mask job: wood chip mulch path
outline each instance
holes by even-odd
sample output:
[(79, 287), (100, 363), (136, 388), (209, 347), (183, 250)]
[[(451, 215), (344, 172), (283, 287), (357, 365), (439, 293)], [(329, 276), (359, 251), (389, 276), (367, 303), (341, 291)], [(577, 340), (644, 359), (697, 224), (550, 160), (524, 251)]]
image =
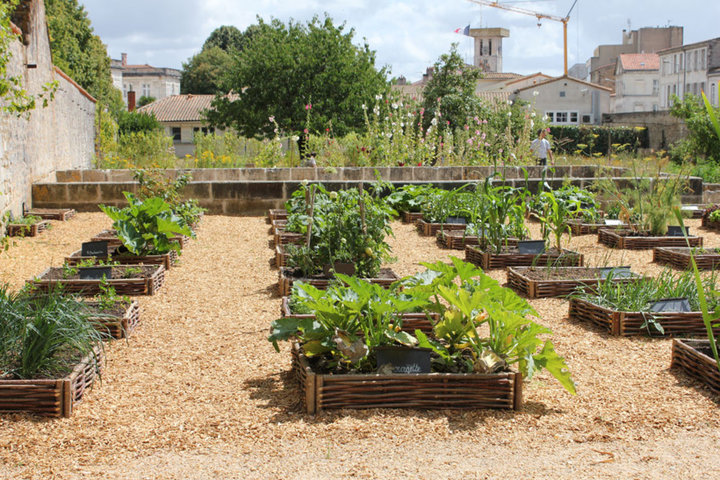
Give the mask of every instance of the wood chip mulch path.
[[(339, 411), (310, 416), (300, 412), (298, 392), (288, 374), (290, 366), (289, 345), (277, 354), (265, 339), (270, 322), (279, 315), (280, 300), (276, 295), (277, 270), (268, 267), (267, 228), (264, 218), (204, 216), (198, 239), (188, 243), (179, 265), (167, 272), (166, 286), (155, 296), (140, 298), (142, 322), (128, 341), (116, 341), (109, 350), (109, 361), (103, 378), (69, 419), (47, 419), (17, 414), (0, 414), (0, 479), (53, 479), (406, 478), (711, 478), (720, 468), (720, 399), (684, 375), (669, 371), (671, 339), (613, 338), (596, 328), (567, 320), (567, 301), (560, 299), (532, 300), (542, 323), (553, 329), (556, 349), (567, 359), (578, 387), (579, 396), (571, 397), (545, 372), (527, 383), (522, 411), (407, 411), (397, 410)], [(24, 238), (0, 258), (0, 279), (17, 288), (50, 265), (57, 266), (84, 241), (110, 225), (104, 214), (83, 214), (35, 238)], [(395, 222), (392, 243), (399, 261), (391, 266), (400, 276), (420, 271), (418, 262), (440, 260), (463, 252), (437, 249), (434, 238), (419, 237), (413, 226)], [(568, 247), (585, 253), (587, 266), (631, 265), (637, 273), (657, 274), (662, 268), (651, 263), (652, 251), (614, 251), (597, 244), (595, 235), (573, 238)], [(702, 232), (706, 246), (720, 247), (720, 236), (698, 228), (700, 221), (688, 221), (694, 232)], [(505, 283), (505, 271), (491, 271), (490, 275)]]

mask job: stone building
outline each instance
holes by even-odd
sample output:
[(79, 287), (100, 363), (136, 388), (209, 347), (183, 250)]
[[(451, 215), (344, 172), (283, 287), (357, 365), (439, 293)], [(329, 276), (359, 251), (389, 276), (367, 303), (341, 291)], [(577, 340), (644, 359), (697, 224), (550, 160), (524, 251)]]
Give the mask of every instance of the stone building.
[(659, 107), (659, 55), (652, 53), (647, 54), (619, 54), (615, 71), (615, 94), (612, 111), (617, 113), (658, 111)]
[(682, 45), (658, 51), (660, 66), (659, 84), (661, 109), (670, 109), (672, 94), (684, 99), (686, 94), (692, 94), (698, 96), (704, 91), (714, 106), (718, 106), (718, 82), (720, 78), (720, 37), (686, 45)]
[(474, 37), (474, 66), (480, 68), (483, 72), (498, 73), (502, 72), (502, 39), (509, 37), (509, 30), (502, 28), (474, 28), (469, 30), (469, 36)]
[(60, 69), (53, 67), (45, 17), (45, 8), (43, 0), (23, 0), (12, 16), (13, 28), (20, 35), (20, 39), (10, 45), (11, 57), (8, 66), (8, 74), (22, 78), (23, 87), (31, 94), (38, 94), (48, 82), (57, 81), (58, 87), (53, 100), (44, 109), (41, 103), (27, 115), (19, 117), (0, 112), (0, 213), (10, 211), (15, 215), (21, 215), (23, 204), (31, 207), (31, 187), (33, 183), (55, 179), (55, 171), (71, 168), (90, 168), (92, 164), (95, 136), (94, 126), (95, 112), (95, 100)]
[(138, 100), (143, 96), (152, 97), (158, 100), (174, 95), (180, 94), (180, 84), (181, 73), (178, 69), (154, 67), (147, 64), (141, 65), (128, 64), (127, 53), (121, 53), (121, 60), (112, 59), (111, 65), (114, 86), (123, 92), (123, 98), (127, 106), (128, 100), (128, 91), (135, 91)]

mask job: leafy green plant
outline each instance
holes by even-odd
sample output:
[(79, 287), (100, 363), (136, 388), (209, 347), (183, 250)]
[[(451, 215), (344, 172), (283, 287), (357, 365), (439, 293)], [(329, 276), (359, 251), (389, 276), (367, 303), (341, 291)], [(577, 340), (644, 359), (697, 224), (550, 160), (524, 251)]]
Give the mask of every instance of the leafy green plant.
[(539, 216), (542, 226), (543, 238), (547, 241), (552, 234), (554, 242), (554, 246), (558, 251), (562, 251), (562, 237), (566, 232), (570, 237), (572, 233), (570, 225), (567, 223), (568, 219), (581, 215), (583, 211), (579, 199), (572, 202), (564, 201), (558, 201), (553, 192), (543, 192), (539, 195), (543, 198), (544, 209)]
[(102, 311), (111, 311), (120, 303), (129, 303), (130, 301), (129, 297), (123, 295), (123, 296), (118, 295), (115, 288), (108, 283), (107, 279), (103, 278), (100, 283), (99, 288), (102, 292), (96, 297), (101, 310)]
[(141, 267), (125, 267), (124, 270), (123, 274), (123, 278), (135, 278), (140, 276), (143, 272), (143, 268)]
[(192, 228), (204, 213), (206, 209), (200, 208), (196, 199), (191, 199), (183, 200), (182, 191), (192, 179), (192, 175), (188, 173), (184, 173), (177, 175), (175, 179), (169, 178), (165, 170), (157, 169), (138, 169), (133, 172), (134, 179), (138, 181), (139, 187), (137, 195), (139, 199), (144, 200), (148, 198), (157, 197), (161, 198), (168, 203), (174, 213), (180, 218), (181, 224)]
[(124, 246), (133, 254), (142, 256), (163, 254), (172, 250), (181, 251), (178, 243), (170, 240), (175, 235), (183, 235), (192, 236), (193, 234), (189, 227), (181, 225), (181, 221), (178, 216), (174, 214), (168, 203), (158, 197), (152, 197), (140, 200), (129, 192), (123, 192), (130, 205), (122, 209), (116, 207), (101, 205), (100, 208), (114, 221), (113, 226)]
[(0, 376), (14, 378), (58, 378), (68, 373), (80, 358), (90, 355), (97, 368), (97, 358), (94, 353), (94, 349), (99, 346), (106, 335), (98, 331), (89, 320), (89, 316), (84, 304), (75, 298), (66, 296), (59, 291), (53, 291), (43, 295), (34, 295), (26, 291), (16, 294), (10, 293), (6, 286), (0, 289), (0, 360)]
[(443, 194), (444, 191), (428, 184), (420, 185), (408, 184), (396, 190), (386, 197), (385, 202), (398, 212), (420, 212), (423, 205), (431, 204), (437, 196)]
[(79, 274), (79, 270), (78, 266), (74, 266), (67, 263), (63, 263), (62, 268), (62, 275), (63, 279), (66, 279), (71, 278)]

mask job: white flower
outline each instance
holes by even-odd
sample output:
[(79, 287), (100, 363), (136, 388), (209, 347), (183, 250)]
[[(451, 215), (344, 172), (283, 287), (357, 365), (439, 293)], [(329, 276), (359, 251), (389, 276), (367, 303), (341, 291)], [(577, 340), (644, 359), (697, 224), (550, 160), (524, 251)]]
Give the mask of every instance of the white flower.
[(398, 108), (398, 104), (396, 103), (392, 103), (391, 105), (393, 109), (397, 109)]
[(507, 104), (510, 105), (514, 104), (513, 103), (513, 101), (511, 100), (507, 100)]
[(433, 126), (437, 125), (438, 121), (437, 122), (437, 118), (433, 118), (431, 121), (431, 123)]
[(532, 94), (533, 94), (533, 96), (537, 97), (539, 95), (539, 91), (535, 90), (534, 90)]
[(375, 106), (377, 107), (374, 107), (373, 112), (376, 116), (379, 115), (380, 111), (379, 107)]
[(542, 118), (543, 121), (546, 121), (550, 118), (546, 115), (544, 115)]
[(530, 128), (532, 129), (534, 126), (534, 122), (531, 118), (530, 123)]
[(365, 110), (367, 109), (366, 105), (363, 103), (361, 106), (362, 109)]
[(382, 95), (376, 95), (375, 97), (376, 101), (377, 99), (378, 101), (382, 99)]
[(297, 142), (299, 140), (299, 136), (295, 135), (291, 137), (291, 139), (293, 142)]
[(508, 117), (511, 117), (512, 115), (512, 111), (508, 111), (507, 114)]
[(532, 112), (531, 113), (530, 115), (532, 119), (533, 118), (537, 115), (536, 114), (534, 111)]
[(305, 188), (308, 184), (308, 180), (306, 179), (305, 179), (304, 180), (303, 179), (301, 183)]

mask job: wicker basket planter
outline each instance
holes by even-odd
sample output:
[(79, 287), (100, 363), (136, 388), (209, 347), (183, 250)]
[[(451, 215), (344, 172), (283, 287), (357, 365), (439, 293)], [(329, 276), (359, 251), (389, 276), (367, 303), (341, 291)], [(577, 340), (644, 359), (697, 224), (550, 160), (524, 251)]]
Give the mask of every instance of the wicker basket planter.
[[(466, 246), (483, 246), (487, 245), (487, 239), (481, 239), (477, 236), (473, 235), (465, 235), (464, 230), (443, 230), (437, 232), (436, 237), (437, 244), (442, 248), (454, 249), (459, 250), (464, 250)], [(514, 238), (509, 238), (505, 240), (507, 246), (517, 246), (518, 239)]]
[(693, 247), (698, 247), (703, 245), (703, 237), (689, 236), (686, 241), (685, 237), (681, 236), (659, 236), (639, 235), (628, 229), (620, 229), (616, 230), (605, 228), (601, 228), (598, 232), (598, 240), (599, 242), (612, 248), (637, 250), (650, 249), (656, 247), (685, 247), (689, 244)]
[(422, 212), (413, 212), (403, 211), (401, 215), (402, 221), (403, 223), (410, 224), (415, 224), (418, 220), (422, 219), (423, 215)]
[[(281, 267), (279, 274), (278, 289), (280, 296), (286, 296), (291, 295), (293, 283), (299, 281), (310, 284), (319, 289), (326, 289), (333, 279), (328, 277), (318, 275), (308, 278), (295, 276), (292, 269), (285, 267)], [(400, 279), (390, 268), (381, 268), (378, 277), (366, 279), (368, 282), (378, 284), (387, 288), (395, 282)]]
[[(601, 273), (604, 269), (598, 268), (576, 267), (510, 267), (507, 274), (508, 284), (512, 289), (524, 294), (529, 298), (563, 297), (572, 294), (578, 287), (585, 286), (591, 289), (605, 281)], [(627, 283), (635, 280), (640, 277), (634, 274), (628, 278), (612, 278), (613, 283)], [(534, 271), (540, 275), (533, 275)]]
[(708, 340), (673, 339), (671, 368), (675, 367), (680, 369), (690, 376), (704, 383), (708, 388), (716, 393), (720, 394), (720, 372), (714, 359), (710, 351), (710, 345)]
[(502, 253), (486, 252), (479, 247), (467, 246), (465, 249), (465, 259), (485, 270), (496, 269), (517, 266), (583, 266), (584, 256), (579, 253), (567, 250), (558, 251), (554, 249), (550, 249), (542, 254), (522, 254), (518, 253), (516, 248), (512, 247), (504, 248)]
[[(433, 334), (433, 325), (437, 322), (438, 316), (436, 313), (425, 313), (420, 312), (416, 313), (407, 313), (401, 314), (402, 322), (402, 330), (412, 334), (418, 329), (427, 334)], [(297, 314), (292, 312), (290, 306), (290, 296), (283, 296), (281, 306), (281, 316), (284, 318), (295, 318), (299, 319), (308, 318), (315, 318), (315, 314)]]
[(75, 407), (82, 401), (85, 391), (91, 387), (102, 369), (103, 357), (103, 351), (99, 347), (94, 351), (97, 359), (97, 370), (91, 356), (83, 358), (68, 375), (59, 379), (29, 379), (25, 380), (5, 379), (0, 379), (0, 411), (25, 412), (54, 417), (70, 417)]
[[(107, 285), (114, 287), (118, 295), (153, 295), (164, 285), (165, 275), (165, 268), (161, 265), (150, 265), (128, 266), (112, 266), (112, 278), (106, 279)], [(87, 296), (102, 294), (101, 287), (102, 279), (80, 279), (78, 274), (68, 278), (63, 278), (63, 269), (58, 267), (51, 267), (46, 270), (36, 279), (28, 281), (34, 288), (40, 291), (45, 291), (62, 286), (63, 291), (70, 293), (79, 293)], [(143, 270), (139, 276), (130, 278), (122, 278), (126, 268), (139, 268)]]
[[(706, 331), (701, 312), (663, 312), (659, 313), (641, 312), (623, 312), (600, 306), (583, 299), (571, 298), (569, 308), (569, 318), (593, 323), (608, 331), (611, 335), (623, 336), (648, 335), (648, 329), (643, 325), (647, 316), (652, 315), (654, 320), (664, 328), (665, 336), (688, 335), (705, 335)], [(653, 330), (653, 336), (660, 336), (659, 332)], [(716, 334), (720, 333), (720, 329), (715, 329)]]
[(466, 227), (466, 224), (450, 223), (430, 223), (421, 218), (416, 223), (417, 229), (421, 236), (434, 236), (441, 230), (459, 230), (464, 231)]
[(134, 300), (126, 303), (124, 302), (116, 304), (116, 311), (102, 312), (99, 307), (99, 302), (87, 302), (91, 312), (103, 313), (96, 317), (91, 315), (90, 320), (96, 323), (100, 331), (107, 332), (113, 339), (119, 339), (129, 337), (139, 323), (140, 319), (140, 312), (139, 303)]
[(277, 268), (286, 267), (287, 265), (287, 259), (288, 255), (285, 249), (285, 245), (277, 245), (275, 248), (275, 252), (274, 263)]
[(50, 225), (50, 222), (46, 220), (41, 220), (31, 225), (17, 224), (7, 224), (7, 235), (10, 236), (33, 237), (44, 231), (48, 229)]
[(276, 227), (273, 239), (273, 247), (277, 247), (278, 245), (297, 244), (302, 244), (306, 240), (306, 236), (304, 234), (285, 231), (284, 227)]
[(604, 223), (583, 223), (583, 221), (578, 219), (571, 219), (566, 222), (571, 229), (571, 234), (574, 236), (578, 236), (598, 233), (600, 229), (626, 229), (630, 226), (626, 224), (618, 225), (608, 225)]
[(376, 408), (457, 409), (479, 409), (486, 408), (519, 410), (522, 405), (522, 375), (516, 372), (489, 374), (457, 374), (441, 373), (419, 374), (392, 374), (388, 375), (372, 374), (318, 374), (314, 372), (298, 344), (292, 343), (292, 369), (301, 389), (301, 396), (306, 412), (312, 414), (328, 409), (349, 408), (357, 409)]
[(65, 263), (72, 266), (91, 260), (106, 262), (111, 261), (117, 261), (124, 265), (136, 265), (140, 264), (151, 265), (163, 265), (167, 271), (172, 265), (176, 263), (178, 259), (178, 255), (177, 251), (173, 250), (161, 255), (152, 255), (140, 256), (127, 253), (121, 254), (117, 254), (113, 252), (108, 256), (81, 256), (81, 250), (77, 250), (68, 257), (65, 257)]
[(36, 216), (41, 218), (45, 220), (49, 220), (66, 221), (75, 216), (77, 212), (73, 209), (67, 208), (62, 209), (33, 209), (28, 212), (27, 215), (32, 216)]
[(712, 221), (707, 218), (708, 217), (703, 216), (701, 222), (701, 226), (709, 230), (720, 231), (720, 222), (716, 221)]
[(269, 234), (274, 235), (276, 231), (277, 228), (282, 228), (283, 230), (286, 226), (288, 222), (287, 219), (280, 219), (276, 220), (271, 220), (271, 225), (269, 229)]
[(287, 210), (283, 209), (269, 209), (266, 219), (266, 222), (271, 224), (273, 220), (283, 219), (287, 219), (288, 215)]
[[(653, 249), (653, 262), (670, 265), (680, 269), (687, 270), (691, 268), (691, 249), (687, 247), (658, 247)], [(698, 269), (707, 270), (711, 270), (720, 265), (720, 253), (711, 250), (695, 249), (694, 256)]]
[[(97, 241), (108, 241), (108, 247), (118, 247), (122, 245), (122, 241), (118, 238), (116, 230), (109, 229), (111, 230), (105, 230), (94, 236), (89, 240), (94, 242)], [(185, 246), (189, 237), (180, 235), (169, 238), (170, 240), (178, 243), (181, 249)]]

